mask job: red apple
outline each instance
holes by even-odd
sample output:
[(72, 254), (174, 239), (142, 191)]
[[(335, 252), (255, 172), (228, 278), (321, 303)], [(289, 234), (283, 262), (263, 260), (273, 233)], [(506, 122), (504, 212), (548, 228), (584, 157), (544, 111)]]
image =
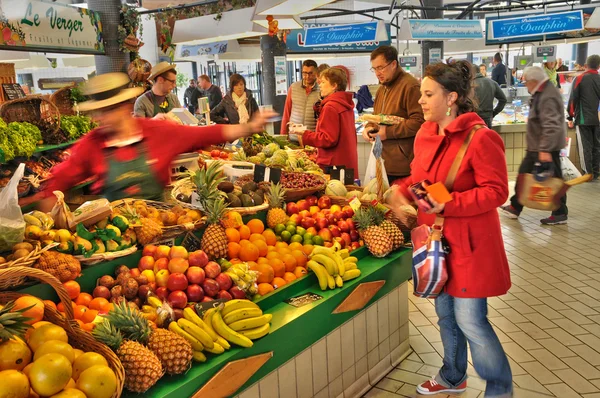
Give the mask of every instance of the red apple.
[(317, 204), (319, 207), (319, 208), (323, 209), (330, 208), (331, 206), (331, 200), (328, 196), (324, 195), (319, 198)]
[(220, 290), (219, 285), (214, 279), (210, 279), (206, 278), (202, 285), (201, 285), (204, 291), (205, 295), (210, 297), (214, 297), (218, 294), (219, 290)]
[(138, 267), (141, 271), (150, 270), (154, 270), (154, 266), (155, 262), (154, 258), (151, 256), (143, 256), (138, 263)]
[(349, 232), (350, 229), (347, 222), (343, 220), (341, 220), (337, 222), (337, 226), (339, 227), (342, 232)]
[(214, 299), (208, 296), (205, 296), (202, 301), (203, 302), (209, 302), (214, 301)]
[(344, 213), (340, 210), (338, 210), (334, 212), (334, 215), (336, 219), (336, 221), (342, 220), (344, 217)]
[(329, 224), (328, 220), (327, 219), (323, 217), (324, 218), (319, 218), (316, 220), (316, 224), (319, 230), (328, 228)]
[(169, 257), (170, 259), (177, 258), (182, 258), (187, 260), (189, 255), (187, 249), (181, 246), (175, 246), (170, 249)]
[(168, 296), (167, 301), (175, 310), (176, 308), (183, 309), (187, 306), (187, 297), (184, 291), (178, 290), (174, 291), (172, 291)]
[(193, 252), (189, 254), (188, 261), (189, 265), (191, 266), (195, 266), (203, 268), (209, 261), (207, 254), (203, 251), (202, 250), (198, 250)]
[(352, 240), (350, 234), (346, 232), (343, 232), (341, 235), (341, 237), (345, 243), (345, 246), (343, 247), (350, 247), (351, 245)]
[(355, 229), (351, 229), (353, 230), (350, 230), (349, 234), (352, 242), (358, 242), (358, 241), (360, 238), (358, 233)]
[(164, 301), (167, 299), (169, 292), (167, 288), (165, 287), (157, 287), (155, 291), (156, 296), (162, 301)]
[(164, 269), (157, 272), (155, 277), (157, 286), (162, 287), (167, 287), (167, 282), (171, 273), (168, 270)]
[(167, 288), (171, 291), (181, 290), (185, 290), (188, 286), (188, 281), (184, 274), (180, 273), (171, 273), (167, 281)]
[(143, 248), (142, 256), (151, 256), (153, 257), (156, 251), (157, 247), (154, 245), (148, 245)]
[(168, 268), (169, 260), (166, 258), (163, 258), (156, 260), (154, 264), (154, 271), (155, 275), (159, 271), (165, 269), (163, 270), (168, 270)]
[(145, 276), (148, 281), (149, 285), (151, 283), (155, 283), (156, 279), (155, 280), (155, 275), (153, 270), (146, 270), (142, 271), (141, 275)]
[(141, 271), (137, 268), (131, 268), (129, 271), (131, 277), (135, 279), (141, 275)]
[(348, 218), (345, 220), (348, 225), (349, 229), (351, 230), (355, 230), (356, 228), (355, 224), (352, 218)]
[(157, 260), (161, 258), (168, 258), (170, 253), (171, 248), (169, 246), (161, 245), (157, 247), (155, 252), (154, 254), (154, 258)]
[(336, 225), (330, 225), (329, 230), (330, 230), (333, 237), (339, 237), (341, 236), (341, 232), (340, 228)]
[(232, 286), (232, 280), (230, 276), (224, 273), (220, 273), (215, 279), (219, 286), (222, 291), (226, 291), (230, 289)]
[(309, 233), (313, 235), (314, 236), (318, 234), (318, 232), (315, 227), (311, 227), (306, 229), (306, 233)]
[(202, 287), (197, 284), (192, 284), (187, 287), (186, 292), (188, 299), (188, 301), (195, 302), (201, 302), (204, 297), (204, 292), (202, 288)]
[(98, 285), (93, 291), (93, 297), (96, 298), (100, 297), (103, 298), (107, 299), (107, 300), (111, 298), (111, 293), (109, 289), (107, 287)]
[(217, 298), (222, 299), (229, 300), (233, 299), (232, 295), (227, 291), (225, 290), (221, 290), (218, 294)]
[(310, 209), (310, 205), (306, 200), (302, 199), (303, 200), (300, 200), (296, 203), (299, 210), (302, 211), (304, 210), (307, 211)]
[(332, 234), (330, 230), (328, 229), (323, 229), (319, 231), (318, 235), (326, 242), (330, 242), (332, 239)]
[(356, 241), (354, 241), (351, 246), (353, 251), (354, 250), (355, 250), (361, 247), (360, 243)]
[(150, 287), (152, 291), (156, 291), (157, 287), (156, 283), (154, 282), (150, 282), (146, 285)]
[(302, 210), (298, 213), (302, 219), (309, 217), (311, 217), (311, 215), (310, 211), (306, 210)]
[(295, 213), (297, 214), (292, 214), (290, 217), (290, 221), (294, 222), (296, 225), (300, 225), (302, 218), (299, 214)]
[(174, 258), (170, 260), (168, 264), (168, 268), (171, 273), (180, 273), (182, 274), (186, 272), (189, 267), (189, 264), (187, 260), (182, 258)]
[(317, 205), (318, 200), (316, 196), (312, 195), (308, 196), (304, 199), (310, 204), (308, 205), (313, 206)]
[(354, 211), (351, 206), (347, 205), (343, 207), (342, 210), (344, 212), (344, 216), (347, 218), (350, 218), (354, 216)]
[(205, 266), (204, 270), (207, 278), (215, 279), (221, 272), (221, 268), (220, 265), (215, 262), (211, 261)]
[(245, 292), (242, 289), (237, 286), (233, 286), (230, 290), (229, 288), (229, 293), (231, 294), (234, 299), (244, 299), (246, 295), (245, 296)]
[(307, 229), (313, 227), (315, 227), (316, 223), (316, 222), (313, 218), (309, 217), (305, 218), (303, 218), (301, 224), (303, 228)]
[(332, 213), (330, 213), (326, 215), (326, 219), (327, 219), (330, 225), (333, 225), (337, 223), (337, 219), (335, 217)]
[(288, 202), (286, 206), (286, 213), (291, 216), (293, 214), (297, 214), (299, 211), (298, 206), (295, 204), (297, 203), (289, 202)]
[(205, 279), (205, 272), (202, 268), (194, 266), (195, 267), (189, 267), (186, 273), (186, 276), (190, 284), (201, 284)]
[(148, 285), (141, 285), (143, 286), (139, 286), (138, 293), (138, 297), (142, 300), (146, 300), (149, 294), (149, 293), (153, 292), (152, 288)]
[(333, 240), (334, 242), (338, 242), (343, 250), (344, 247), (345, 249), (346, 243), (341, 237), (334, 237)]

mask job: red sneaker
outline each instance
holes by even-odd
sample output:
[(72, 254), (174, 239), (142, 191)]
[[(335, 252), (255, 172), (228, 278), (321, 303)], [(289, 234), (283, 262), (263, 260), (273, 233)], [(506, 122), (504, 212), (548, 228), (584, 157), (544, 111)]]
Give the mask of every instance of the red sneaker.
[(440, 393), (459, 394), (466, 391), (467, 386), (467, 382), (466, 380), (458, 386), (454, 388), (450, 388), (443, 386), (436, 381), (434, 376), (433, 378), (417, 386), (417, 393), (424, 395), (434, 395)]

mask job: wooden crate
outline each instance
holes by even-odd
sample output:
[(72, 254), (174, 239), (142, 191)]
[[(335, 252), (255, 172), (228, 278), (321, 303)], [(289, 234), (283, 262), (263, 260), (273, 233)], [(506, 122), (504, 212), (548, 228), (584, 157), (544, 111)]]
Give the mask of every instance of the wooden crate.
[[(9, 83), (16, 83), (16, 77), (15, 68), (13, 63), (0, 63), (0, 84)], [(4, 90), (2, 90), (0, 86), (0, 104), (8, 100), (5, 95)]]

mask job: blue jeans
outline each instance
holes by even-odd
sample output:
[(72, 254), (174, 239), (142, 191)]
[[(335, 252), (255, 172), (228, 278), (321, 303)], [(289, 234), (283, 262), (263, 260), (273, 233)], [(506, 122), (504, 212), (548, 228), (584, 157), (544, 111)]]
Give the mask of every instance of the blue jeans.
[(455, 298), (442, 291), (435, 301), (435, 305), (444, 350), (443, 365), (436, 378), (439, 383), (448, 387), (457, 387), (466, 380), (468, 359), (467, 352), (467, 340), (470, 346), (474, 368), (479, 376), (487, 382), (485, 397), (512, 397), (512, 374), (507, 357), (496, 334), (487, 318), (487, 299), (463, 298)]

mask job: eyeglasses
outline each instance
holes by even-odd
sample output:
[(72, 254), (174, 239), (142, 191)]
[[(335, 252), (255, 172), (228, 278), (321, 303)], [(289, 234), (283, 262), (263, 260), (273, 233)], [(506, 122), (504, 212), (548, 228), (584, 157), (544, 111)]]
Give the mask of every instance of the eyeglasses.
[(163, 79), (173, 84), (176, 84), (176, 79), (169, 79), (163, 76)]
[(391, 61), (391, 62), (384, 66), (376, 67), (375, 68), (371, 67), (370, 70), (375, 73), (377, 73), (381, 72), (387, 68), (390, 64), (394, 62), (395, 61)]
[(302, 72), (303, 77), (304, 76), (307, 75), (305, 76), (310, 76), (316, 74), (313, 72)]

